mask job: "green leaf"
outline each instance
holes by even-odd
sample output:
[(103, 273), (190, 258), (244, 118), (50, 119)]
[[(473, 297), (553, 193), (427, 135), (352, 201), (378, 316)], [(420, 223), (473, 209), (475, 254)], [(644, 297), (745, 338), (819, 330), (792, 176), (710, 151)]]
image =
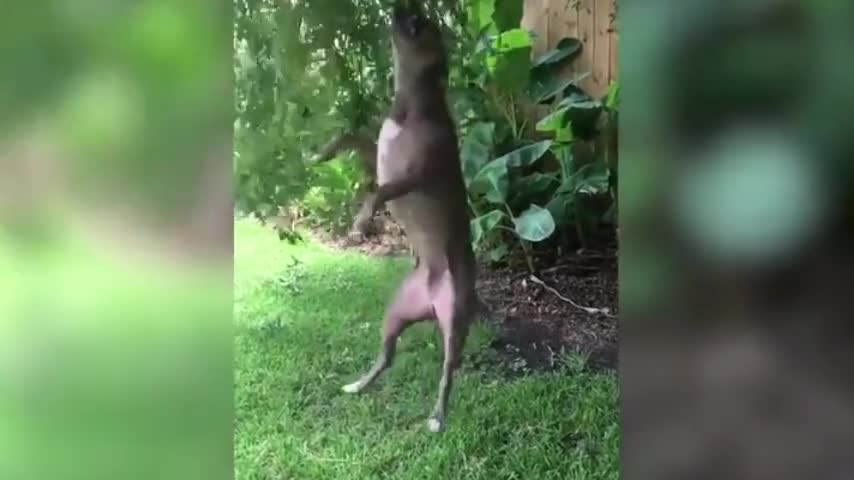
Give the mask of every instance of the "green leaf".
[(555, 195), (559, 195), (566, 194), (574, 195), (577, 191), (578, 187), (578, 180), (576, 175), (571, 174), (569, 175), (564, 175), (563, 181), (560, 185), (555, 192)]
[(577, 178), (576, 191), (581, 194), (594, 195), (606, 192), (609, 186), (609, 172), (607, 166), (604, 162), (599, 161), (584, 166), (575, 174)]
[(519, 27), (523, 16), (523, 0), (493, 0), (493, 5), (494, 11), (491, 17), (499, 31), (503, 31)]
[(558, 74), (537, 74), (532, 72), (531, 79), (531, 84), (529, 90), (529, 95), (533, 101), (539, 104), (549, 102), (576, 82), (574, 79), (561, 78)]
[(546, 174), (539, 172), (534, 173), (517, 179), (513, 182), (513, 191), (522, 195), (535, 195), (545, 192), (553, 185), (558, 182), (555, 174)]
[(521, 90), (528, 84), (530, 77), (529, 70), (531, 46), (498, 53), (487, 58), (488, 65), (491, 65), (490, 70), (496, 86), (504, 93), (509, 93)]
[(572, 141), (574, 137), (572, 131), (570, 122), (566, 122), (566, 124), (564, 125), (555, 132), (555, 142), (564, 143), (564, 144), (568, 143)]
[(592, 109), (601, 107), (601, 102), (585, 94), (574, 92), (558, 103), (557, 108), (567, 107), (575, 109)]
[(500, 52), (504, 52), (533, 46), (531, 35), (529, 31), (521, 28), (516, 28), (504, 31), (492, 38), (492, 45), (494, 49)]
[(543, 54), (533, 63), (533, 69), (545, 65), (552, 65), (557, 64), (565, 60), (569, 57), (580, 53), (582, 46), (582, 42), (576, 38), (565, 37), (559, 41), (555, 49), (549, 51)]
[(605, 104), (606, 108), (611, 109), (617, 108), (619, 102), (620, 84), (614, 80), (609, 86), (608, 91), (605, 98)]
[(549, 202), (546, 206), (556, 223), (560, 225), (564, 225), (568, 223), (571, 216), (571, 209), (574, 201), (572, 196), (564, 193), (556, 194)]
[(506, 243), (502, 243), (488, 252), (488, 256), (489, 260), (493, 262), (497, 262), (501, 260), (506, 256), (509, 251), (509, 247)]
[(504, 92), (512, 92), (523, 89), (528, 83), (530, 78), (530, 56), (532, 41), (528, 31), (519, 28), (503, 32), (493, 37), (491, 41), (492, 52), (487, 58), (487, 66), (495, 81), (497, 87)]
[(563, 107), (551, 113), (539, 121), (536, 125), (536, 130), (542, 132), (555, 132), (567, 126), (566, 114), (570, 107)]
[(484, 31), (494, 26), (493, 16), (496, 9), (496, 0), (475, 0), (468, 3), (468, 12), (469, 23), (468, 28), (470, 33), (475, 36), (479, 36)]
[(555, 222), (549, 210), (534, 204), (533, 204), (519, 216), (513, 219), (516, 232), (522, 239), (534, 242), (543, 241), (552, 235), (556, 228)]
[[(548, 65), (531, 69), (529, 95), (533, 99), (538, 103), (545, 104), (549, 104), (557, 95), (562, 93), (566, 97), (577, 97), (582, 96), (586, 99), (592, 99), (588, 95), (584, 94), (582, 89), (578, 86), (591, 72), (586, 72), (580, 75), (570, 78), (566, 78), (564, 74), (558, 69)], [(560, 106), (566, 105), (561, 102)]]
[(552, 140), (546, 140), (519, 148), (495, 160), (496, 161), (502, 160), (509, 167), (513, 168), (528, 167), (532, 165), (544, 155), (552, 144)]
[(497, 209), (471, 220), (470, 222), (472, 233), (472, 242), (476, 245), (480, 243), (484, 236), (494, 229), (506, 216), (503, 211)]
[(495, 131), (495, 123), (480, 122), (469, 127), (462, 143), (461, 151), (462, 169), (467, 187), (477, 174), (490, 159), (491, 154), (494, 143)]
[(506, 159), (500, 158), (490, 162), (480, 170), (472, 181), (470, 186), (470, 190), (475, 193), (482, 193), (491, 202), (498, 204), (502, 204), (505, 202), (509, 188), (509, 179)]

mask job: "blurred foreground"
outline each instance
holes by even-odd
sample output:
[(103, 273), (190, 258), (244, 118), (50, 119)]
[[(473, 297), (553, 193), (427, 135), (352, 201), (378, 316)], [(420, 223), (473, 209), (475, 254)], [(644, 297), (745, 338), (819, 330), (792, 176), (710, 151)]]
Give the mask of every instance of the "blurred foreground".
[(231, 477), (231, 243), (230, 160), (231, 154), (230, 5), (205, 2), (102, 2), (66, 0), (5, 5), (0, 24), (5, 54), (0, 94), (0, 332), (0, 478), (17, 479), (191, 479)]
[(621, 82), (625, 85), (621, 135), (621, 265), (623, 438), (622, 471), (625, 478), (763, 479), (804, 478), (844, 479), (854, 471), (854, 385), (851, 374), (854, 309), (850, 300), (854, 268), (853, 209), (854, 139), (852, 132), (854, 65), (847, 60), (854, 42), (854, 5), (850, 2), (800, 2), (779, 0), (743, 2), (621, 2)]

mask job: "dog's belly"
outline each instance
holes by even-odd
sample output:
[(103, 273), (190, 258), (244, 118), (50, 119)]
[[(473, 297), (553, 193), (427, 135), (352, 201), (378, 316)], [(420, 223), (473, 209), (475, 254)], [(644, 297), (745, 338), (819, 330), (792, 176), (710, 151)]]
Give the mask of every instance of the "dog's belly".
[(377, 146), (377, 157), (376, 161), (377, 169), (377, 184), (381, 185), (390, 181), (397, 177), (402, 173), (400, 169), (404, 162), (399, 159), (390, 158), (389, 154), (392, 148), (392, 143), (397, 140), (403, 131), (403, 127), (391, 118), (389, 118), (384, 121), (378, 137)]
[(448, 231), (447, 218), (442, 215), (438, 215), (433, 212), (443, 211), (444, 206), (438, 205), (440, 200), (422, 192), (413, 192), (403, 197), (389, 202), (389, 209), (396, 221), (403, 227), (408, 241), (417, 254), (423, 259), (430, 257), (443, 256), (447, 240)]
[[(449, 260), (447, 251), (450, 232), (457, 230), (464, 231), (450, 223), (457, 220), (455, 216), (448, 214), (447, 193), (443, 188), (437, 189), (431, 186), (430, 189), (411, 192), (387, 203), (387, 207), (395, 219), (403, 228), (409, 243), (420, 260), (432, 271), (447, 270)], [(384, 122), (377, 140), (377, 184), (382, 185), (411, 174), (408, 169), (414, 159), (406, 157), (414, 154), (412, 140), (402, 126), (392, 119), (388, 117)]]

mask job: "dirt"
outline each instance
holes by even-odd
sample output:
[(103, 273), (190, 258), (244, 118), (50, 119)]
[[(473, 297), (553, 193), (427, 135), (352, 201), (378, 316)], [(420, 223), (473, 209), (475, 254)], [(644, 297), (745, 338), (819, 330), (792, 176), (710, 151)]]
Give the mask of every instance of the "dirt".
[(358, 251), (367, 255), (382, 256), (400, 256), (409, 254), (409, 247), (402, 229), (399, 225), (392, 220), (388, 213), (375, 217), (371, 228), (373, 232), (370, 236), (357, 238), (350, 238), (346, 235), (338, 236), (325, 232), (315, 232), (315, 237), (323, 243), (337, 248)]
[[(559, 367), (559, 359), (566, 353), (580, 354), (585, 359), (587, 369), (595, 371), (616, 369), (618, 364), (617, 291), (617, 263), (616, 248), (610, 247), (600, 250), (535, 256), (534, 266), (537, 272), (535, 281), (522, 261), (509, 262), (514, 266), (481, 265), (477, 283), (478, 293), (493, 313), (488, 321), (497, 325), (498, 335), (492, 346), (494, 355), (487, 355), (473, 360), (475, 366), (498, 363), (509, 375), (521, 375), (533, 372), (554, 370)], [(362, 239), (337, 238), (327, 234), (317, 235), (320, 240), (338, 248), (359, 251), (368, 255), (389, 256), (409, 255), (409, 250), (403, 231), (388, 217), (381, 217), (375, 222), (376, 234)], [(592, 313), (578, 306), (597, 309)], [(551, 288), (546, 288), (538, 280)]]
[[(554, 264), (539, 271), (536, 277), (554, 290), (550, 290), (533, 280), (526, 269), (481, 267), (478, 282), (478, 292), (493, 311), (493, 321), (499, 325), (499, 335), (493, 345), (513, 373), (527, 373), (531, 371), (550, 370), (558, 367), (557, 361), (564, 353), (576, 353), (586, 358), (587, 366), (593, 370), (614, 370), (617, 366), (618, 354), (617, 305), (617, 277), (616, 258), (612, 252), (587, 252), (560, 256)], [(580, 306), (600, 310), (592, 313), (571, 304), (567, 299)]]

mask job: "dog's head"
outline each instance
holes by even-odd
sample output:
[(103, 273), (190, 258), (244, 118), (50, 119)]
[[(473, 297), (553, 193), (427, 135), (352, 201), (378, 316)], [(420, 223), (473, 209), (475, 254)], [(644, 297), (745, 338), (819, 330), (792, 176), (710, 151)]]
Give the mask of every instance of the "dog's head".
[(404, 80), (417, 78), (428, 74), (437, 76), (436, 81), (444, 81), (447, 76), (447, 63), (446, 52), (440, 29), (437, 24), (424, 15), (416, 0), (400, 0), (393, 6), (391, 27), (395, 59), (395, 74)]

